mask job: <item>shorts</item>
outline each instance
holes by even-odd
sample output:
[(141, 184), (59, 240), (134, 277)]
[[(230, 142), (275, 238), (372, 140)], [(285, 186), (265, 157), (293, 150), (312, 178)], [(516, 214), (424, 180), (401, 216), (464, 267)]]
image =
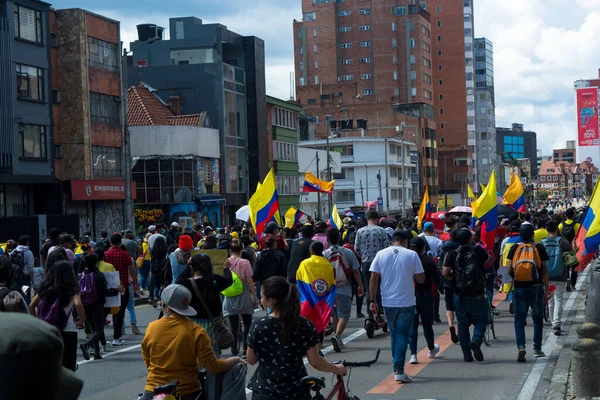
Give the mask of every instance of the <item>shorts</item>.
[(451, 287), (445, 287), (445, 297), (446, 311), (450, 311), (453, 312), (455, 311), (454, 306), (454, 302), (453, 297), (454, 299), (454, 289)]
[(341, 319), (348, 319), (350, 318), (352, 302), (352, 297), (344, 295), (336, 294), (337, 305), (334, 311), (336, 316)]

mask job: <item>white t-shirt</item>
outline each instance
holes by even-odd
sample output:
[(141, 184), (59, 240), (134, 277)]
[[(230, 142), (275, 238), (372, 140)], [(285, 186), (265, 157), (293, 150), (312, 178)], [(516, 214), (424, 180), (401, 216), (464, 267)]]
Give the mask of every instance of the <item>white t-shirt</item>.
[(382, 303), (384, 307), (408, 307), (416, 305), (414, 283), (414, 275), (424, 272), (420, 259), (416, 252), (404, 248), (400, 246), (392, 246), (378, 252), (370, 267), (370, 271), (381, 275), (380, 284), (382, 298)]
[(427, 242), (430, 250), (428, 251), (428, 255), (433, 258), (437, 258), (438, 257), (440, 248), (443, 242), (440, 239), (435, 236), (430, 236), (426, 235), (422, 232), (419, 236), (419, 237), (424, 238)]
[(62, 330), (65, 332), (77, 332), (77, 328), (73, 318), (74, 303), (72, 299), (71, 302), (65, 307), (63, 309), (68, 318), (67, 323), (64, 329)]

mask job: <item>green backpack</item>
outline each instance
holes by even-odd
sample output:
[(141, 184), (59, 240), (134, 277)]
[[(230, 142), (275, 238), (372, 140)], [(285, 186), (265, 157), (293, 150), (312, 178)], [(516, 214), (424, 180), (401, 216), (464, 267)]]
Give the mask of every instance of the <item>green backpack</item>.
[(231, 271), (232, 276), (233, 284), (221, 292), (225, 297), (235, 297), (241, 295), (244, 289), (243, 284), (243, 283), (239, 277), (235, 272)]

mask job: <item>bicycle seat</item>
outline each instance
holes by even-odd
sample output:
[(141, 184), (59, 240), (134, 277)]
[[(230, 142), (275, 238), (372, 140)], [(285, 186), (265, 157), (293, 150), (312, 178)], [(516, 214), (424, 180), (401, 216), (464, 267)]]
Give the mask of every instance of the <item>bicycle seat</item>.
[(325, 382), (323, 378), (319, 378), (312, 376), (306, 376), (300, 380), (298, 385), (301, 386), (305, 386), (305, 385), (309, 386), (312, 390), (318, 389), (318, 390), (326, 388), (325, 387)]
[(174, 380), (164, 385), (155, 387), (154, 390), (154, 394), (169, 393), (173, 393), (177, 389), (179, 382), (178, 380)]

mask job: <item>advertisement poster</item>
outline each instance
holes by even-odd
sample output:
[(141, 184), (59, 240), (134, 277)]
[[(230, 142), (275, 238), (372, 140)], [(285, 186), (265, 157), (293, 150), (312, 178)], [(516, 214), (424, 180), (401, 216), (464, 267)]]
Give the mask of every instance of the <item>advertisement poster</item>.
[[(107, 289), (115, 289), (119, 287), (120, 283), (119, 272), (106, 272), (104, 273), (107, 283)], [(104, 308), (115, 307), (119, 307), (121, 304), (121, 295), (120, 293), (116, 296), (107, 296), (105, 301)]]
[(166, 216), (162, 208), (158, 206), (135, 206), (134, 215), (136, 229), (136, 233), (142, 229), (151, 225), (156, 225), (162, 223), (167, 223)]
[(579, 146), (591, 146), (600, 145), (599, 129), (598, 122), (598, 88), (594, 87), (590, 88), (583, 88), (577, 89), (577, 101), (578, 123), (578, 140)]

